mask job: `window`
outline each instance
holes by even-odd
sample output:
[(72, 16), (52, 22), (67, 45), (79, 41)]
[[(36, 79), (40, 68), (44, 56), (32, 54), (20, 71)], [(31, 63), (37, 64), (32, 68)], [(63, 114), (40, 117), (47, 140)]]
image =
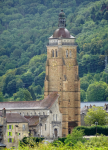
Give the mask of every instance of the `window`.
[(44, 111), (43, 114), (44, 115), (45, 115)]
[(12, 143), (13, 140), (11, 139), (13, 138), (9, 138), (8, 141), (10, 143)]
[(25, 129), (25, 125), (24, 123), (22, 127), (23, 129), (24, 131)]
[(68, 56), (68, 50), (66, 50), (66, 59)]
[(9, 132), (9, 136), (12, 136), (12, 132)]
[(12, 132), (8, 132), (8, 136), (12, 136)]
[(13, 126), (9, 125), (9, 129), (12, 129), (12, 127)]
[(52, 57), (54, 57), (54, 50), (52, 50)]
[(45, 132), (46, 130), (46, 123), (45, 125)]
[(56, 57), (58, 57), (57, 50), (56, 51)]

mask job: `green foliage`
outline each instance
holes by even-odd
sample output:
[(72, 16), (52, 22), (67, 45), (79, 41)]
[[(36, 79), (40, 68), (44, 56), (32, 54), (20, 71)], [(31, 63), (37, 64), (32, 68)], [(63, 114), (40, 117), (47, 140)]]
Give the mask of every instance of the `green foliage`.
[(87, 100), (90, 101), (105, 101), (106, 99), (105, 91), (107, 87), (107, 84), (105, 82), (99, 81), (100, 82), (95, 82), (89, 85), (88, 89), (87, 90)]
[(81, 102), (85, 102), (84, 101), (86, 98), (86, 92), (85, 91), (81, 89), (80, 92)]
[(42, 88), (44, 84), (45, 75), (45, 71), (44, 71), (41, 73), (37, 76), (36, 76), (34, 80), (35, 84), (36, 85), (40, 85)]
[(98, 122), (99, 125), (106, 125), (107, 122), (108, 124), (108, 115), (106, 111), (107, 110), (103, 110), (103, 107), (97, 107), (93, 106), (92, 108), (88, 109), (88, 111), (84, 119), (84, 120), (86, 124), (91, 124), (89, 125), (94, 124), (96, 123), (94, 122)]
[(58, 141), (61, 141), (63, 144), (65, 142), (66, 138), (64, 137), (62, 138), (58, 138)]
[[(78, 130), (83, 130), (84, 131), (84, 135), (88, 135), (86, 136), (92, 135), (96, 135), (96, 126), (78, 126), (74, 128)], [(107, 136), (108, 134), (108, 126), (102, 126), (98, 125), (97, 128), (97, 132), (98, 134), (102, 134)]]
[(32, 87), (28, 87), (30, 88), (28, 89), (31, 95), (33, 100), (36, 100), (36, 97), (34, 91)]
[[(37, 86), (43, 88), (44, 82), (45, 72), (46, 50), (46, 46), (48, 41), (48, 37), (52, 35), (55, 29), (57, 28), (58, 20), (57, 16), (60, 11), (61, 7), (60, 2), (56, 0), (47, 0), (43, 1), (37, 0), (38, 1), (30, 0), (2, 0), (0, 3), (0, 65), (0, 74), (2, 82), (0, 82), (0, 88), (4, 95), (8, 94), (10, 97), (19, 91), (19, 88), (25, 88), (28, 90), (31, 86), (33, 90)], [(81, 80), (81, 89), (85, 91), (81, 91), (81, 98), (83, 102), (85, 99), (89, 100), (85, 96), (89, 85), (95, 81), (101, 81), (106, 82), (106, 78), (103, 72), (104, 68), (105, 68), (104, 63), (105, 54), (108, 50), (108, 0), (102, 1), (104, 0), (89, 0), (68, 0), (66, 1), (62, 0), (62, 7), (66, 15), (66, 20), (67, 28), (73, 36), (74, 35), (77, 39), (78, 49), (78, 53), (77, 57), (79, 66), (79, 76), (84, 79), (85, 74), (94, 74), (90, 80), (86, 78), (86, 82)], [(8, 77), (7, 70), (11, 69), (15, 71), (14, 77)], [(31, 94), (33, 99), (34, 95), (44, 94), (41, 92), (36, 90), (36, 92)], [(108, 100), (105, 96), (104, 100)], [(4, 75), (7, 79), (5, 80)], [(97, 100), (102, 100), (101, 98)]]
[(44, 138), (32, 137), (25, 137), (20, 141), (19, 145), (22, 147), (24, 147), (28, 145), (29, 146), (33, 148), (34, 146), (40, 142), (41, 142), (45, 139)]
[(32, 84), (33, 80), (33, 76), (31, 72), (28, 72), (24, 74), (21, 76), (21, 78), (24, 84), (24, 87), (27, 88)]
[[(83, 150), (104, 150), (102, 149), (108, 150), (108, 137), (103, 136), (101, 135), (102, 136), (95, 138), (97, 137), (91, 138), (88, 140), (87, 140), (83, 143), (80, 141), (79, 141), (72, 147), (62, 143), (63, 142), (57, 141), (55, 142), (58, 142), (58, 147), (57, 145), (55, 146), (51, 143), (44, 144), (44, 140), (43, 142), (35, 143), (35, 141), (33, 141), (33, 138), (31, 138), (29, 144), (24, 144), (21, 140), (20, 143), (22, 145), (15, 149), (20, 150), (27, 150), (31, 149), (36, 150), (80, 150), (78, 149)], [(11, 148), (7, 150), (13, 149)], [(26, 137), (25, 140), (23, 141), (26, 141)]]
[(34, 87), (35, 94), (36, 93), (40, 95), (42, 93), (42, 89), (40, 85), (38, 85)]
[(83, 138), (84, 132), (83, 134), (83, 130), (81, 130), (73, 129), (71, 134), (68, 134), (66, 140), (64, 142), (66, 145), (73, 146), (79, 141), (83, 142), (86, 140)]
[(3, 94), (4, 93), (0, 92), (0, 102), (3, 102), (4, 100)]
[(15, 102), (16, 101), (28, 101), (32, 100), (32, 97), (30, 93), (27, 89), (22, 89), (20, 88), (18, 92), (14, 94), (13, 94)]

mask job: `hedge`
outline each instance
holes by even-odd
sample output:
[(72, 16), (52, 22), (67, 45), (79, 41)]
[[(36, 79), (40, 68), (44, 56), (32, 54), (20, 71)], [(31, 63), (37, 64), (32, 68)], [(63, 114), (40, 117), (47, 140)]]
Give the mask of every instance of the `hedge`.
[[(78, 127), (74, 127), (78, 130), (84, 130), (84, 135), (96, 135), (96, 126), (76, 126)], [(97, 128), (97, 133), (99, 134), (108, 135), (108, 126), (102, 126), (98, 125)]]

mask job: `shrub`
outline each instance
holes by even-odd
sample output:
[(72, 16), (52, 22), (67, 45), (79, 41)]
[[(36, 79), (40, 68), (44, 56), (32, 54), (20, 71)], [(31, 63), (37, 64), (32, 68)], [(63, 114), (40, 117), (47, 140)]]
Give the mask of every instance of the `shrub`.
[(25, 137), (20, 141), (19, 145), (22, 147), (28, 146), (33, 147), (40, 142), (41, 142), (45, 139), (44, 138), (32, 137)]
[(78, 141), (85, 142), (85, 139), (83, 138), (84, 132), (83, 134), (83, 130), (79, 129), (81, 130), (78, 130), (74, 128), (71, 134), (68, 134), (66, 140), (65, 139), (64, 143), (69, 146), (74, 146)]
[[(74, 128), (78, 130), (83, 130), (84, 131), (84, 135), (95, 135), (96, 133), (96, 126), (86, 126), (88, 127), (84, 126), (79, 126)], [(108, 126), (99, 126), (98, 124), (97, 129), (97, 133), (99, 134), (108, 135)]]

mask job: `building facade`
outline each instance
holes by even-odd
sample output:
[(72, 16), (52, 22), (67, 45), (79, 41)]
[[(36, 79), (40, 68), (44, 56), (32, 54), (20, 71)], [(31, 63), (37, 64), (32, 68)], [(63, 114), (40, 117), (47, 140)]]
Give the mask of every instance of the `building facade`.
[[(19, 118), (17, 118), (18, 115), (19, 115), (26, 118), (26, 121), (28, 121), (30, 135), (29, 133), (28, 137), (29, 135), (32, 136), (48, 138), (53, 138), (62, 137), (62, 115), (60, 111), (59, 110), (58, 100), (59, 96), (57, 92), (53, 92), (44, 99), (45, 100), (37, 101), (29, 101), (11, 102), (0, 102), (0, 110), (3, 111), (1, 110), (5, 107), (7, 114), (10, 114), (11, 111), (11, 115), (16, 114), (17, 114), (17, 115), (15, 119), (14, 117), (14, 121), (16, 118), (16, 122), (15, 123), (17, 122), (19, 123)], [(20, 135), (18, 136), (21, 140), (24, 134), (24, 130), (23, 129), (21, 134), (18, 130), (18, 133), (20, 133)], [(14, 124), (14, 122), (9, 122), (8, 120), (8, 125), (14, 125)], [(15, 131), (18, 128), (13, 128), (14, 126), (11, 127), (15, 130), (11, 130), (13, 131)], [(12, 134), (12, 140), (14, 139), (13, 136), (16, 133)], [(5, 135), (7, 136), (6, 138), (7, 140), (8, 134)], [(20, 123), (22, 126), (23, 124), (22, 122), (22, 124)], [(8, 126), (6, 129), (8, 130)], [(0, 123), (1, 125), (1, 121)], [(10, 133), (11, 131), (10, 129)], [(11, 137), (11, 133), (10, 134)], [(6, 143), (5, 141), (4, 143)], [(15, 124), (16, 125), (18, 124)], [(15, 143), (15, 140), (14, 141)]]
[(28, 121), (22, 116), (18, 113), (10, 113), (12, 112), (6, 113), (6, 109), (3, 109), (0, 113), (0, 127), (3, 127), (1, 128), (0, 129), (0, 143), (8, 148), (13, 147), (18, 147), (19, 141), (20, 140), (24, 137), (26, 137), (24, 136), (28, 137), (29, 133)]
[(56, 91), (58, 91), (59, 97), (58, 102), (60, 111), (62, 114), (62, 136), (64, 137), (69, 133), (71, 133), (71, 131), (75, 126), (80, 125), (80, 82), (78, 74), (77, 54), (77, 46), (75, 43), (75, 37), (73, 37), (65, 27), (66, 25), (65, 15), (63, 11), (62, 9), (59, 15), (59, 20), (58, 27), (59, 27), (49, 39), (49, 43), (47, 46), (47, 52), (46, 71), (46, 75), (44, 83), (44, 97), (48, 96), (51, 92)]

